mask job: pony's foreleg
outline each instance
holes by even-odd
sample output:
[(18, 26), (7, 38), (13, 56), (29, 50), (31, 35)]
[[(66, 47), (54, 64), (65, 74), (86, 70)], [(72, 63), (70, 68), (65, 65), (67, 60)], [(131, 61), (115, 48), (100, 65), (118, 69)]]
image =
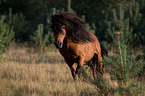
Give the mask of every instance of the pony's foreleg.
[(75, 69), (74, 62), (70, 62), (66, 60), (65, 60), (71, 71), (72, 76), (74, 80), (76, 80), (76, 76)]
[(76, 70), (76, 75), (78, 75), (80, 77), (82, 73), (82, 67), (84, 63), (84, 57), (83, 56), (79, 58), (79, 60)]
[(76, 77), (75, 68), (74, 63), (72, 66), (68, 66), (70, 67), (72, 76), (74, 80), (78, 79)]
[(71, 67), (70, 67), (73, 79), (76, 80), (76, 75), (74, 67), (74, 65)]

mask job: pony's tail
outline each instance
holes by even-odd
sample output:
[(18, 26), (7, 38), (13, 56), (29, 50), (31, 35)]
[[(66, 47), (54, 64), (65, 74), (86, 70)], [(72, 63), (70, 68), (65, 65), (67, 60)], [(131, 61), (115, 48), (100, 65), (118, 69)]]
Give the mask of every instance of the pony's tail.
[(108, 56), (108, 52), (106, 48), (101, 44), (100, 43), (101, 49), (101, 53), (102, 57), (107, 56)]

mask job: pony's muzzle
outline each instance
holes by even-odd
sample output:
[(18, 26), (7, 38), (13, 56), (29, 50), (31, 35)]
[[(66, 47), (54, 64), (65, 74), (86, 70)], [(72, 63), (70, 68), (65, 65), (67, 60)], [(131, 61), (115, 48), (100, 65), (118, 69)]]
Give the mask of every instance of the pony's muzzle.
[(54, 46), (55, 44), (56, 48), (61, 49), (63, 45), (63, 42), (58, 42), (56, 43), (55, 41)]

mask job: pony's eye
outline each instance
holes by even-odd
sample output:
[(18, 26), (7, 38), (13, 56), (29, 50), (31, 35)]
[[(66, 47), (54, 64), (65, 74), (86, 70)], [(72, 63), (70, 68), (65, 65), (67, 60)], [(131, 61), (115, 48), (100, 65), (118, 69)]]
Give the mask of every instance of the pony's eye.
[(62, 29), (65, 29), (65, 26), (62, 26)]

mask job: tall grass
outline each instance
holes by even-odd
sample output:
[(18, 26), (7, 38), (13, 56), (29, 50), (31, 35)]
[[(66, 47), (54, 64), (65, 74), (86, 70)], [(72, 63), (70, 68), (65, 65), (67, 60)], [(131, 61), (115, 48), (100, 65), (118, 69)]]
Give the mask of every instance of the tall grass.
[[(126, 61), (122, 62), (127, 65), (125, 66), (121, 64), (123, 63), (118, 61), (121, 60), (119, 53), (115, 55), (112, 57), (110, 56), (104, 59), (105, 69), (103, 69), (107, 72), (104, 72), (103, 76), (99, 77), (96, 79), (93, 78), (92, 73), (89, 67), (87, 66), (83, 66), (83, 70), (82, 79), (76, 82), (72, 78), (70, 70), (66, 63), (64, 62), (63, 57), (59, 54), (58, 50), (56, 50), (53, 48), (48, 49), (45, 53), (41, 53), (37, 52), (33, 49), (32, 48), (20, 47), (16, 46), (18, 47), (12, 47), (8, 48), (6, 52), (3, 55), (4, 59), (3, 60), (0, 64), (0, 95), (3, 96), (106, 96), (110, 95), (117, 96), (128, 95), (126, 96), (133, 95), (143, 95), (145, 90), (143, 81), (137, 81), (137, 78), (133, 71), (130, 72), (130, 68), (134, 69), (133, 70), (137, 67), (132, 65), (136, 65), (135, 62), (131, 61), (126, 57), (122, 57), (122, 59), (126, 58)], [(120, 78), (122, 73), (125, 78)], [(121, 53), (125, 54), (125, 52)], [(122, 82), (123, 80), (123, 84), (122, 86)], [(123, 52), (122, 48), (121, 49)], [(129, 74), (132, 73), (134, 74)]]
[[(23, 48), (10, 48), (3, 56), (7, 59), (0, 63), (0, 95), (3, 96), (58, 96), (59, 95), (64, 96), (62, 95), (69, 96), (74, 96), (93, 95), (98, 95), (97, 88), (97, 87), (90, 83), (81, 81), (75, 82), (74, 81), (71, 75), (71, 73), (69, 67), (65, 64), (58, 51), (52, 51), (46, 54), (42, 54), (32, 53), (28, 51), (31, 49)], [(49, 61), (49, 57), (55, 61), (51, 62)], [(61, 60), (61, 63), (60, 61), (56, 60)], [(46, 61), (44, 60), (47, 59)]]

